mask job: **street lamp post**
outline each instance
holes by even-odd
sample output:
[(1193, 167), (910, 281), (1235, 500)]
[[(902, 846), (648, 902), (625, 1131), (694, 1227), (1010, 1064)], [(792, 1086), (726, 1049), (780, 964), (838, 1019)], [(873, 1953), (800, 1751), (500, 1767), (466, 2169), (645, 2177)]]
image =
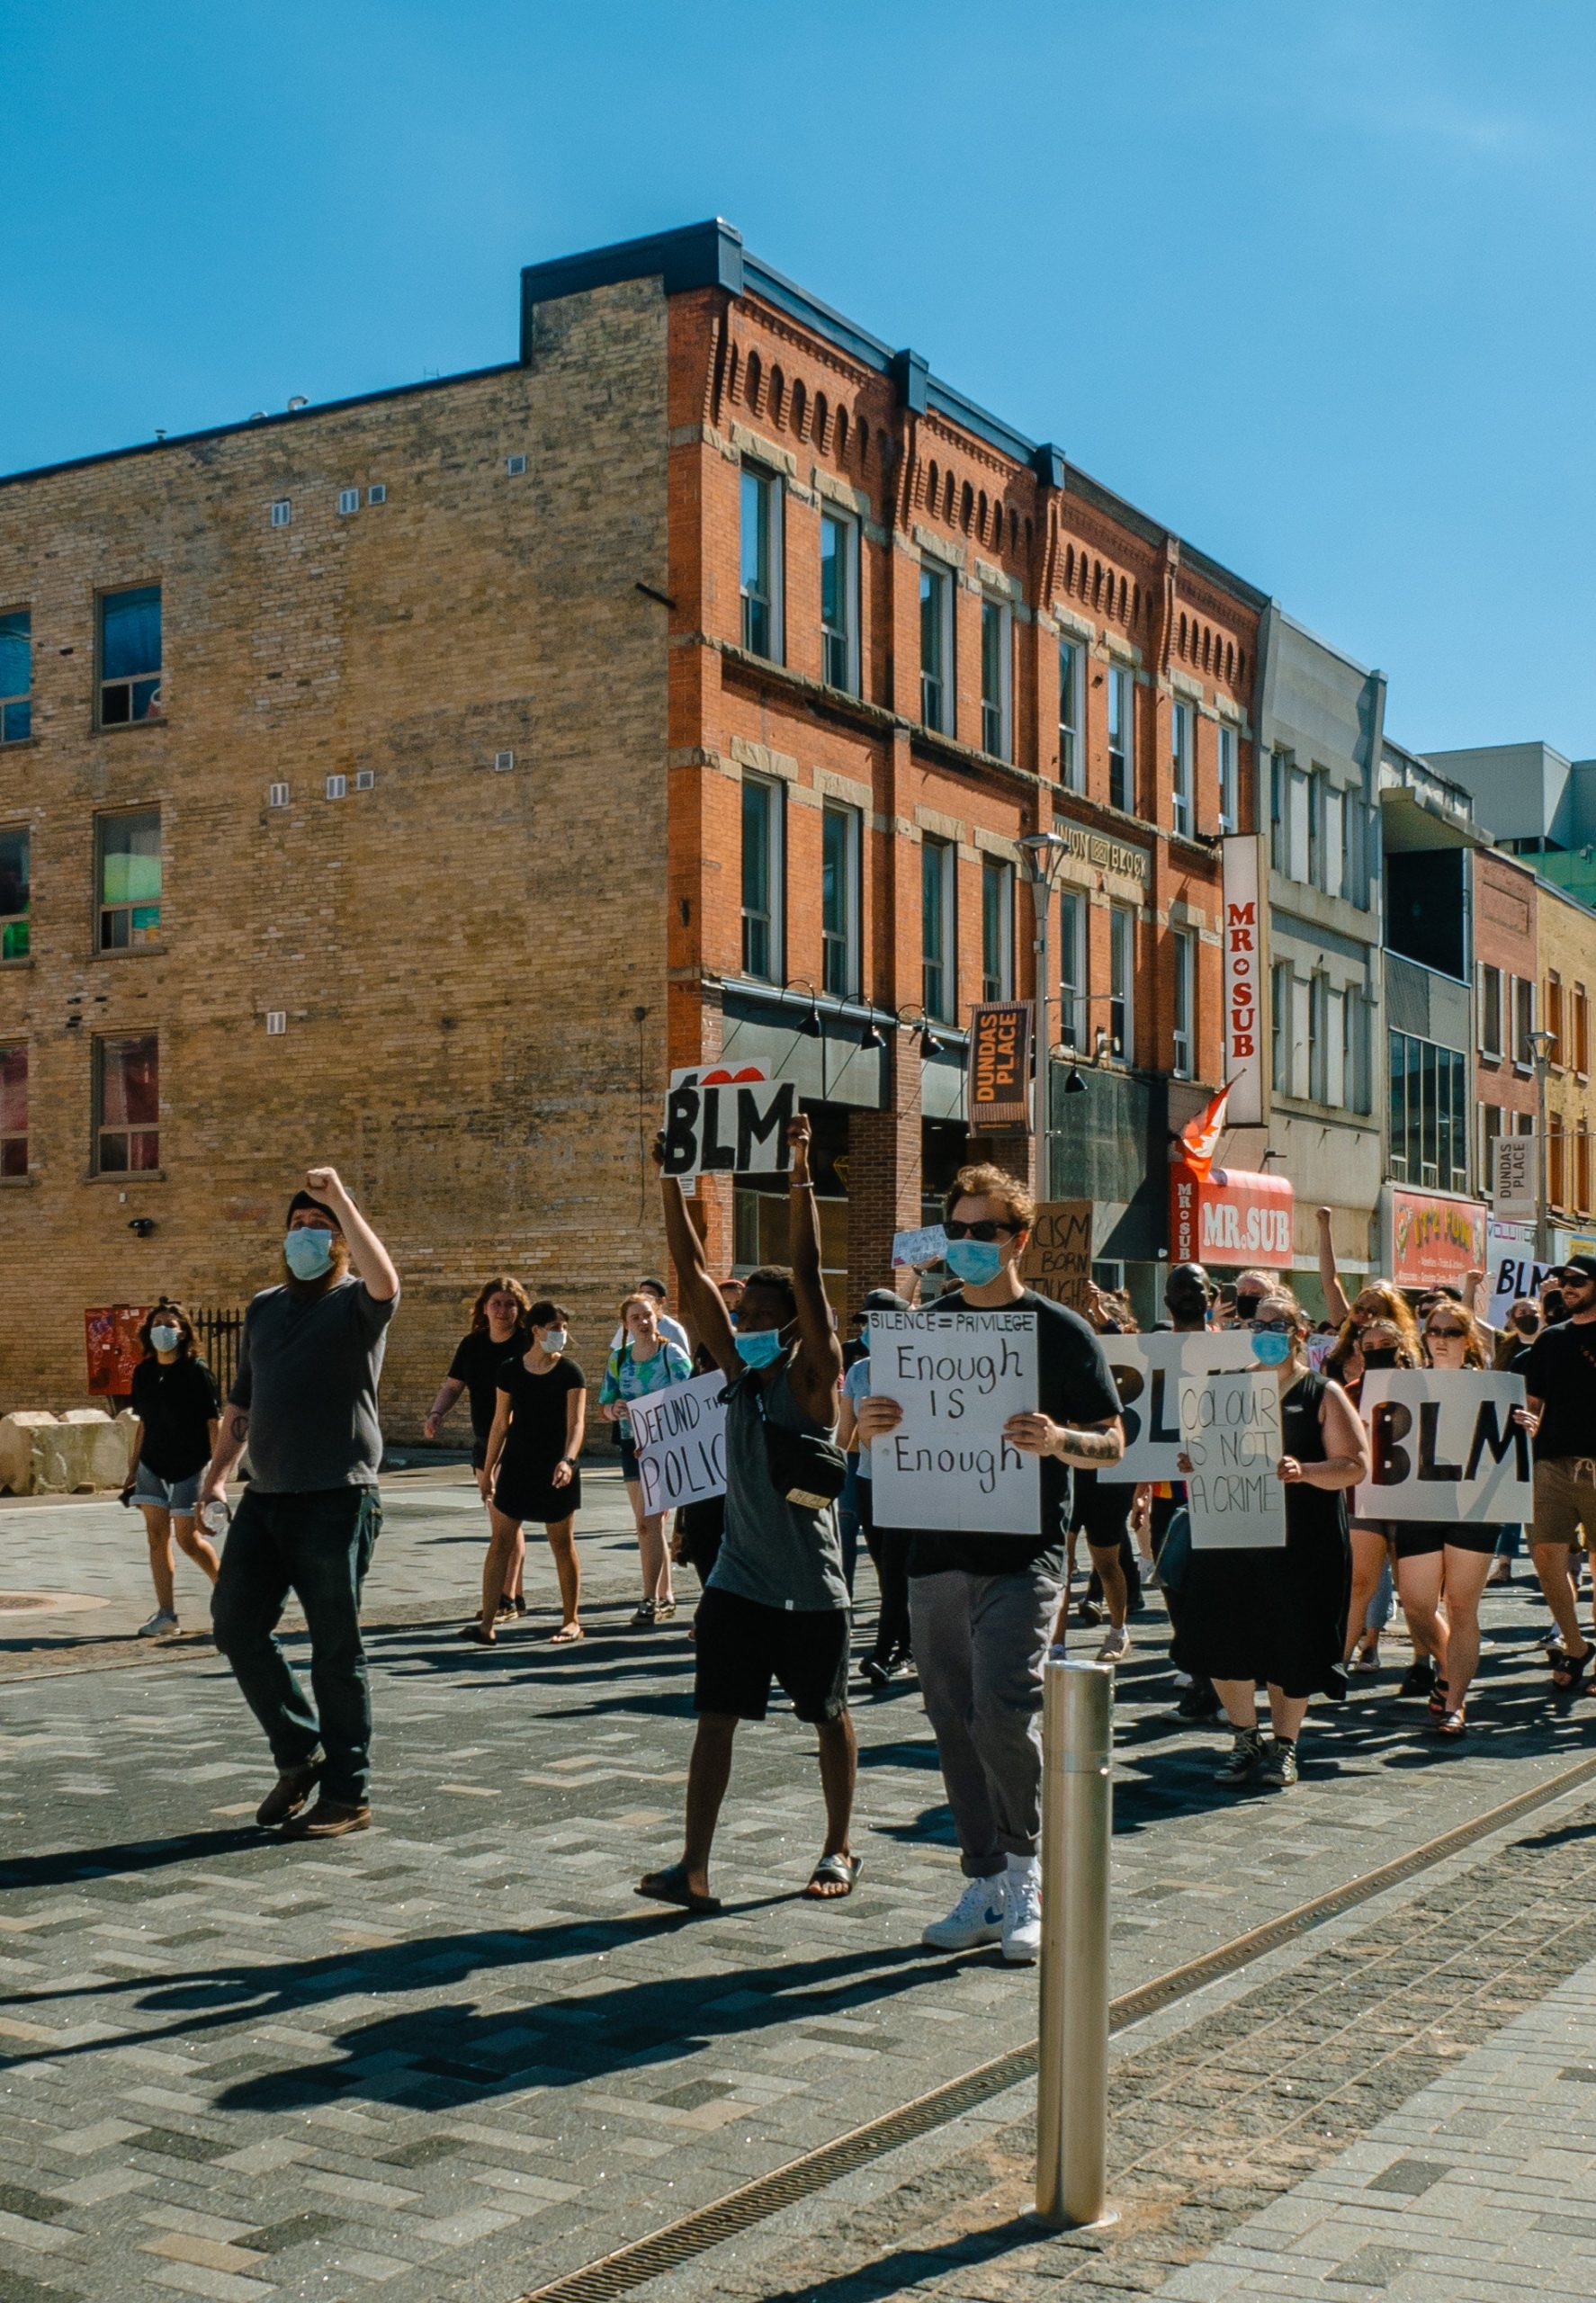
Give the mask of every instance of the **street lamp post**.
[(1067, 842), (1058, 832), (1039, 830), (1024, 836), (1018, 843), (1023, 854), (1036, 911), (1036, 1108), (1034, 1114), (1034, 1189), (1039, 1201), (1052, 1197), (1050, 1050), (1051, 1046), (1051, 904)]
[(1547, 1086), (1552, 1050), (1556, 1044), (1556, 1034), (1539, 1028), (1524, 1035), (1531, 1051), (1537, 1083), (1538, 1103), (1536, 1150), (1537, 1171), (1535, 1254), (1538, 1264), (1547, 1262), (1549, 1253), (1549, 1229), (1547, 1216), (1549, 1146), (1547, 1135)]

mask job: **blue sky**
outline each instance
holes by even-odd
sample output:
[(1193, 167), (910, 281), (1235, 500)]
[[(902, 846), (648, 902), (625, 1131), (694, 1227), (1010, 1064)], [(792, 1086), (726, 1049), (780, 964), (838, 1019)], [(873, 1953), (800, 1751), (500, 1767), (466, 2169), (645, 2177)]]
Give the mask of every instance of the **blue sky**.
[(1596, 753), (1591, 382), (1595, 376), (1596, 0), (1131, 0), (730, 7), (514, 4), (514, 0), (327, 0), (314, 9), (186, 0), (0, 0), (0, 211), (7, 219), (0, 468), (8, 470), (172, 432), (514, 356), (521, 264), (721, 211), (767, 260), (1040, 439), (1278, 596), (1301, 620), (1390, 677), (1392, 731), (1418, 748), (1542, 736), (1573, 755)]

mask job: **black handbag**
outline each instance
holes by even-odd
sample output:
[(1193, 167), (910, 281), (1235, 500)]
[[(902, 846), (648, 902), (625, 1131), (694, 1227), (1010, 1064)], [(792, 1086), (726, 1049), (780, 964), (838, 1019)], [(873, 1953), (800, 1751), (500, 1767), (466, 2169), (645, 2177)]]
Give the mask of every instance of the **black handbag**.
[(774, 1486), (785, 1501), (797, 1509), (817, 1510), (827, 1509), (842, 1494), (848, 1469), (845, 1455), (829, 1438), (771, 1423), (766, 1411), (762, 1385), (755, 1385), (754, 1395), (764, 1429), (767, 1468)]

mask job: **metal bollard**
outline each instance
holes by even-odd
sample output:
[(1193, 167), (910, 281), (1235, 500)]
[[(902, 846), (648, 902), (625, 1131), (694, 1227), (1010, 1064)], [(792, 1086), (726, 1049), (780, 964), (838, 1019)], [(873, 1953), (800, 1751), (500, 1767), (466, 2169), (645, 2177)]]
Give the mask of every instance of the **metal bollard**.
[(1055, 2227), (1084, 2227), (1117, 2220), (1107, 2203), (1107, 2105), (1113, 1668), (1054, 1655), (1045, 1669), (1042, 1888), (1043, 1893), (1036, 2207), (1037, 2218)]

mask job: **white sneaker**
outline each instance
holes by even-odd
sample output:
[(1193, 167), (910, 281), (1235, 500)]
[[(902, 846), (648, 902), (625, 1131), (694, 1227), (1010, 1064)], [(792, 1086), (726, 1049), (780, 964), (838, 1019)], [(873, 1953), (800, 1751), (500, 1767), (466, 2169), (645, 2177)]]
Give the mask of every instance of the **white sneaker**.
[(179, 1628), (178, 1618), (173, 1610), (159, 1609), (139, 1628), (136, 1635), (142, 1638), (164, 1636), (176, 1632)]
[(923, 1944), (941, 1950), (960, 1951), (1002, 1940), (1005, 1934), (1005, 1879), (1000, 1876), (969, 1879), (959, 1899), (946, 1918), (926, 1926), (921, 1938)]
[(1123, 1625), (1116, 1628), (1111, 1628), (1100, 1644), (1097, 1659), (1099, 1662), (1115, 1663), (1127, 1659), (1131, 1653), (1131, 1637), (1128, 1626)]
[(1039, 1957), (1042, 1928), (1041, 1873), (1039, 1859), (1009, 1859), (1001, 1939), (1003, 1958), (1012, 1964), (1034, 1964)]

